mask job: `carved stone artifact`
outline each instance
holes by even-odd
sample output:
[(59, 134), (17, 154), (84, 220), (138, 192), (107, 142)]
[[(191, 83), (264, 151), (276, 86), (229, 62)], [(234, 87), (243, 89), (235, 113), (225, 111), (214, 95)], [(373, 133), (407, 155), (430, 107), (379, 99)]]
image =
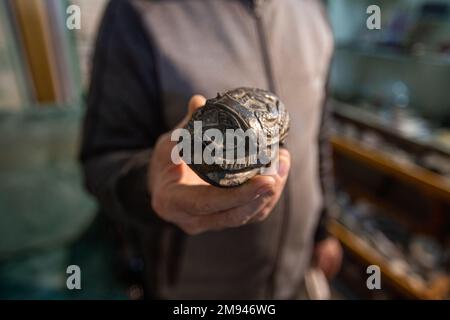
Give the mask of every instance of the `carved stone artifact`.
[[(289, 128), (289, 116), (284, 105), (277, 96), (265, 90), (253, 88), (238, 88), (218, 95), (214, 98), (207, 100), (205, 105), (194, 113), (186, 127), (190, 131), (191, 141), (191, 162), (187, 162), (195, 173), (210, 184), (220, 187), (233, 187), (241, 185), (254, 176), (260, 173), (262, 168), (270, 165), (271, 161), (275, 158), (278, 146), (282, 146), (287, 136)], [(203, 157), (205, 150), (212, 155), (215, 161), (208, 164)], [(195, 160), (197, 152), (197, 159), (202, 158), (201, 164)], [(223, 138), (218, 138), (220, 132)], [(200, 123), (202, 129), (198, 129)]]

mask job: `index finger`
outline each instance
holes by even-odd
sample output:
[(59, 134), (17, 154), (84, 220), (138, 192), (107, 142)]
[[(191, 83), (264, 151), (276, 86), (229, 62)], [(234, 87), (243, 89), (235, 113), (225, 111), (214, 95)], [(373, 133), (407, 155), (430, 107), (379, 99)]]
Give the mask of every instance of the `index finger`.
[(269, 176), (257, 176), (240, 187), (232, 188), (221, 188), (209, 185), (178, 185), (173, 197), (174, 204), (182, 210), (194, 215), (202, 215), (214, 213), (230, 209), (244, 205), (262, 195), (267, 193), (274, 192), (275, 182), (274, 178)]
[[(200, 95), (195, 95), (191, 97), (191, 98), (188, 104), (188, 108), (187, 113), (183, 119), (177, 124), (173, 130), (168, 133), (166, 138), (168, 147), (170, 147), (170, 151), (165, 153), (170, 156), (170, 160), (175, 164), (179, 164), (183, 161), (180, 156), (180, 150), (177, 148), (182, 147), (177, 144), (178, 138), (185, 136), (186, 132), (183, 132), (184, 128), (187, 124), (191, 118), (193, 113), (198, 109), (205, 105), (206, 101), (206, 98)], [(168, 160), (169, 158), (165, 159)]]

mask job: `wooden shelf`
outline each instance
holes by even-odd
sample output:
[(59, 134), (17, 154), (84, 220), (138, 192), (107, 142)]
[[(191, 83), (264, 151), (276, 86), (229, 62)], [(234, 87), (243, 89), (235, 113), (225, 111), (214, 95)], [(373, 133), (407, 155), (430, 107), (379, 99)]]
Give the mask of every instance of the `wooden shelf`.
[(346, 187), (345, 190), (349, 195), (353, 197), (368, 203), (378, 208), (381, 213), (385, 216), (390, 218), (396, 221), (402, 225), (407, 226), (411, 231), (416, 232), (427, 233), (428, 230), (424, 228), (423, 223), (418, 222), (415, 220), (410, 218), (407, 212), (393, 205), (388, 201), (383, 201), (378, 197), (373, 194), (371, 194), (355, 187)]
[(383, 172), (402, 180), (403, 181), (412, 184), (431, 195), (450, 201), (450, 181), (439, 175), (426, 169), (413, 164), (399, 164), (392, 160), (386, 155), (379, 151), (370, 149), (361, 145), (359, 142), (336, 136), (331, 139), (331, 141), (334, 151), (349, 157), (355, 160), (362, 162), (375, 169)]
[(443, 144), (435, 139), (429, 137), (425, 139), (422, 137), (407, 135), (396, 127), (395, 125), (383, 118), (373, 110), (371, 111), (359, 106), (352, 105), (335, 99), (332, 99), (330, 103), (333, 105), (333, 115), (339, 122), (348, 123), (363, 131), (372, 131), (379, 135), (384, 139), (395, 145), (397, 145), (405, 151), (412, 154), (421, 155), (430, 153), (437, 154), (444, 157), (450, 157), (450, 150), (448, 146)]
[(382, 282), (386, 280), (396, 289), (407, 297), (409, 298), (426, 300), (433, 299), (445, 299), (450, 286), (450, 279), (445, 276), (434, 281), (427, 287), (423, 286), (419, 284), (415, 285), (411, 284), (408, 277), (394, 272), (390, 267), (387, 261), (365, 241), (353, 233), (337, 221), (333, 221), (328, 225), (329, 232), (341, 241), (341, 242), (347, 250), (368, 265), (378, 265), (383, 275)]

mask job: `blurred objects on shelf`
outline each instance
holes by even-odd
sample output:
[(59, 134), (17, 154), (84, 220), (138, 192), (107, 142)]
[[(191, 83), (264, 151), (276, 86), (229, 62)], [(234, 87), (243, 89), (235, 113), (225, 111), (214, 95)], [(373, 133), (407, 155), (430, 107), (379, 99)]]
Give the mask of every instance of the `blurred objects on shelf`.
[(435, 138), (437, 143), (443, 146), (443, 148), (450, 150), (450, 128), (440, 128), (435, 131)]
[[(397, 281), (407, 289), (411, 297), (422, 298), (446, 298), (450, 292), (450, 261), (447, 253), (449, 248), (443, 246), (435, 240), (427, 236), (412, 233), (404, 226), (388, 216), (378, 208), (367, 202), (360, 200), (352, 200), (346, 192), (341, 192), (337, 198), (341, 208), (340, 215), (337, 220), (339, 224), (332, 225), (331, 229), (343, 242), (358, 254), (363, 255), (368, 262), (382, 265), (381, 270), (388, 275), (389, 281)], [(350, 242), (344, 237), (350, 233)]]
[[(334, 124), (334, 130), (336, 135), (361, 143), (364, 147), (381, 152), (393, 161), (400, 164), (413, 164), (437, 173), (450, 180), (450, 149), (445, 143), (445, 129), (433, 129), (425, 119), (419, 118), (409, 114), (405, 111), (396, 114), (396, 119), (394, 120), (389, 116), (387, 117), (384, 112), (368, 104), (357, 107), (349, 104), (333, 101), (334, 111), (336, 120)], [(409, 124), (407, 125), (402, 125), (398, 123)]]

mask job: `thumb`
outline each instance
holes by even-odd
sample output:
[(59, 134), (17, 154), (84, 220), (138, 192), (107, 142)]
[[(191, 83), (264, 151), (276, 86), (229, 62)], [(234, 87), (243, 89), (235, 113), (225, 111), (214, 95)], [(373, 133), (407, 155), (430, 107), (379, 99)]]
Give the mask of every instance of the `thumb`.
[(195, 95), (193, 96), (192, 96), (188, 104), (188, 111), (186, 115), (182, 121), (175, 127), (180, 128), (181, 128), (185, 126), (188, 122), (192, 116), (193, 113), (198, 109), (204, 106), (206, 102), (206, 98), (204, 96), (200, 95)]
[(206, 102), (206, 98), (204, 96), (200, 95), (196, 95), (192, 96), (188, 104), (188, 111), (190, 114), (190, 115), (198, 109), (204, 106)]

